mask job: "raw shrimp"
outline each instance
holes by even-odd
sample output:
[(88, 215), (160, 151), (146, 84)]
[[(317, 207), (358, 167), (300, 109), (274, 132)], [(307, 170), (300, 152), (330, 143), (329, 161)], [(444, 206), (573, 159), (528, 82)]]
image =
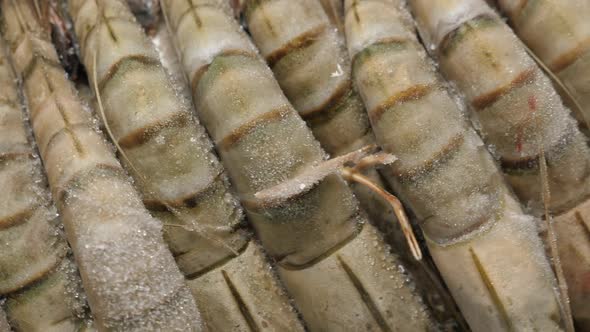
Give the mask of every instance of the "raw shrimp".
[(148, 213), (111, 149), (97, 129), (91, 113), (81, 104), (71, 83), (66, 76), (50, 40), (45, 11), (45, 4), (31, 1), (3, 0), (2, 7), (5, 37), (9, 42), (16, 71), (22, 78), (33, 130), (46, 171), (53, 198), (63, 220), (67, 237), (72, 247), (98, 330), (149, 330), (160, 329), (190, 331), (198, 331), (202, 327), (195, 302), (162, 238), (161, 224)]
[(437, 56), (442, 72), (455, 83), (468, 102), (473, 116), (481, 126), (480, 130), (485, 142), (492, 147), (499, 159), (505, 175), (518, 197), (536, 213), (546, 215), (548, 244), (555, 262), (555, 267), (563, 295), (565, 284), (562, 279), (567, 280), (574, 317), (579, 324), (590, 327), (590, 315), (588, 277), (590, 273), (590, 239), (587, 235), (590, 222), (590, 149), (586, 138), (580, 131), (576, 122), (565, 107), (549, 80), (505, 22), (482, 0), (411, 0), (422, 37), (430, 51)]
[(0, 203), (0, 242), (3, 248), (0, 252), (0, 295), (7, 297), (3, 304), (6, 309), (12, 328), (16, 331), (31, 330), (87, 329), (91, 324), (90, 320), (85, 321), (86, 307), (84, 300), (84, 294), (79, 287), (79, 280), (75, 266), (68, 256), (69, 248), (59, 229), (61, 222), (51, 201), (41, 164), (31, 144), (19, 98), (17, 82), (7, 55), (4, 42), (0, 37), (0, 130)]
[[(271, 268), (264, 253), (246, 225), (239, 201), (233, 195), (226, 175), (214, 152), (209, 138), (193, 116), (190, 101), (175, 89), (160, 62), (159, 56), (123, 1), (71, 0), (69, 4), (77, 35), (81, 43), (82, 58), (96, 91), (98, 106), (117, 146), (121, 149), (123, 160), (143, 195), (144, 201), (153, 214), (164, 222), (165, 238), (177, 261), (202, 312), (203, 322), (211, 330), (248, 330), (266, 326), (270, 329), (299, 331), (304, 330)], [(161, 33), (156, 31), (160, 43), (165, 41)]]
[(416, 37), (410, 15), (399, 1), (376, 0), (346, 1), (345, 27), (349, 51), (353, 61), (353, 75), (356, 85), (364, 99), (377, 141), (384, 150), (397, 156), (399, 160), (390, 167), (392, 183), (420, 220), (431, 254), (473, 331), (494, 330), (561, 330), (560, 303), (554, 291), (556, 284), (535, 227), (533, 218), (526, 215), (506, 184), (493, 159), (476, 133), (468, 124), (457, 103), (447, 91)]
[(282, 93), (270, 70), (233, 17), (232, 9), (223, 1), (170, 1), (162, 1), (162, 8), (179, 51), (184, 69), (190, 80), (198, 114), (209, 132), (250, 219), (265, 249), (276, 262), (279, 274), (310, 330), (424, 330), (433, 326), (428, 312), (398, 269), (399, 259), (390, 254), (380, 235), (365, 217), (351, 191), (341, 177), (334, 173), (345, 163), (359, 158), (363, 153), (357, 152), (327, 161), (325, 153), (297, 112)]

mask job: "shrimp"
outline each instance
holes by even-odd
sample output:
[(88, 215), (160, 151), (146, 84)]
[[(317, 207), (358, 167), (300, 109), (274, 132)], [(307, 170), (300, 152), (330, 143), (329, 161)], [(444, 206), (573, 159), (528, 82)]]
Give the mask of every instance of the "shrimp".
[(284, 95), (270, 70), (233, 17), (232, 9), (225, 1), (170, 1), (161, 2), (163, 12), (175, 41), (183, 67), (189, 80), (198, 115), (212, 137), (221, 159), (263, 246), (276, 263), (278, 273), (310, 330), (425, 330), (433, 325), (427, 309), (405, 281), (405, 277), (397, 268), (400, 259), (390, 253), (381, 236), (367, 220), (348, 186), (336, 172), (345, 164), (360, 159), (364, 152), (359, 151), (329, 160), (310, 130)]
[(469, 104), (473, 115), (481, 125), (481, 132), (487, 144), (494, 147), (505, 175), (520, 200), (540, 215), (545, 214), (547, 243), (553, 260), (561, 291), (564, 297), (567, 280), (574, 319), (586, 326), (590, 320), (590, 291), (587, 281), (590, 274), (590, 241), (587, 236), (590, 222), (590, 149), (587, 144), (587, 138), (581, 133), (575, 120), (564, 106), (549, 80), (505, 22), (482, 0), (439, 0), (433, 1), (411, 0), (411, 4), (418, 22), (421, 34), (431, 52), (436, 55), (443, 73), (458, 86)]
[(353, 60), (353, 75), (355, 83), (365, 103), (378, 143), (384, 150), (397, 156), (399, 160), (390, 167), (392, 184), (407, 202), (420, 221), (431, 254), (472, 330), (560, 330), (560, 302), (555, 293), (556, 282), (544, 253), (543, 245), (537, 234), (534, 219), (523, 212), (517, 200), (511, 193), (493, 159), (476, 133), (468, 124), (457, 103), (447, 91), (416, 37), (409, 13), (398, 1), (384, 0), (346, 1), (345, 28), (350, 56)]
[[(286, 96), (310, 127), (314, 135), (326, 151), (332, 156), (340, 156), (368, 145), (375, 144), (374, 136), (359, 95), (353, 88), (350, 75), (350, 62), (347, 55), (342, 34), (339, 34), (317, 0), (288, 1), (290, 0), (272, 1), (249, 0), (245, 2), (243, 11), (249, 31), (255, 44), (273, 71), (275, 76)], [(354, 184), (355, 193), (364, 209), (378, 226), (388, 232), (393, 217), (385, 202), (364, 186)], [(380, 187), (384, 186), (380, 176), (375, 169), (369, 169), (363, 173)], [(391, 241), (395, 244), (404, 241)]]
[[(247, 226), (239, 201), (235, 198), (224, 170), (214, 153), (211, 141), (192, 113), (190, 101), (174, 88), (173, 81), (162, 67), (159, 55), (123, 1), (76, 0), (68, 3), (81, 45), (82, 58), (96, 91), (98, 108), (104, 116), (105, 127), (110, 128), (115, 145), (119, 148), (123, 160), (143, 195), (144, 201), (153, 214), (164, 222), (165, 238), (183, 273), (199, 307), (204, 309), (202, 317), (205, 326), (212, 330), (245, 330), (263, 326), (277, 330), (304, 330), (296, 314), (272, 270), (262, 249)], [(156, 31), (160, 43), (165, 42), (165, 36)]]
[[(341, 19), (343, 15), (342, 1), (332, 1), (302, 0), (295, 1), (283, 0), (263, 1), (251, 0), (245, 2), (245, 21), (254, 42), (273, 71), (278, 82), (288, 99), (298, 111), (324, 149), (332, 156), (340, 156), (355, 150), (363, 146), (375, 144), (375, 138), (364, 105), (352, 82), (350, 60), (346, 50)], [(352, 186), (361, 206), (369, 215), (371, 221), (386, 235), (386, 239), (406, 261), (406, 265), (411, 271), (421, 291), (436, 294), (426, 298), (431, 299), (440, 298), (439, 302), (430, 303), (432, 308), (444, 308), (450, 315), (455, 305), (447, 291), (442, 287), (432, 287), (441, 283), (434, 272), (435, 268), (429, 258), (419, 262), (410, 257), (404, 240), (404, 233), (395, 227), (396, 223), (392, 223), (393, 216), (385, 201), (364, 185), (353, 183)], [(379, 173), (374, 169), (370, 168), (363, 173), (377, 186), (385, 187)], [(333, 15), (330, 19), (341, 23), (338, 32), (322, 9), (322, 5), (328, 7), (326, 12)], [(440, 316), (441, 321), (448, 318)]]
[(19, 98), (17, 82), (9, 60), (5, 52), (5, 42), (0, 39), (0, 117), (0, 186), (3, 190), (0, 194), (2, 216), (0, 218), (0, 241), (4, 248), (0, 253), (0, 295), (7, 297), (4, 305), (13, 329), (18, 331), (27, 330), (62, 329), (85, 329), (91, 327), (91, 320), (86, 317), (87, 309), (84, 299), (84, 293), (79, 289), (79, 282), (75, 266), (68, 256), (69, 248), (59, 229), (61, 223), (46, 187), (46, 181), (40, 162), (31, 144)]
[(590, 2), (571, 0), (547, 1), (497, 0), (498, 5), (508, 16), (511, 24), (517, 34), (532, 50), (536, 54), (551, 73), (555, 74), (574, 99), (574, 106), (571, 100), (564, 98), (564, 102), (570, 101), (570, 108), (579, 111), (573, 113), (577, 120), (587, 129), (590, 122), (590, 82), (588, 78), (590, 71), (590, 23), (587, 19), (590, 15)]
[(170, 252), (163, 241), (160, 222), (150, 216), (114, 154), (96, 127), (92, 114), (81, 104), (71, 82), (67, 78), (49, 38), (49, 30), (45, 20), (45, 3), (27, 1), (3, 0), (2, 7), (5, 36), (9, 43), (15, 68), (23, 83), (23, 90), (26, 97), (34, 134), (47, 174), (52, 196), (63, 221), (66, 234), (79, 267), (85, 291), (98, 330), (153, 330), (158, 329), (196, 331), (201, 329), (199, 313), (193, 298)]

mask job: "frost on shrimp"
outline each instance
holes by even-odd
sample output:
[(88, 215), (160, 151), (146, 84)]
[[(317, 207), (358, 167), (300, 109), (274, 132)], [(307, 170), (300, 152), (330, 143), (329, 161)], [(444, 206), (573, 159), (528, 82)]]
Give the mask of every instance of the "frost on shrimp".
[[(405, 283), (406, 276), (391, 267), (398, 265), (398, 258), (390, 253), (377, 232), (366, 220), (350, 190), (340, 176), (332, 173), (319, 180), (307, 172), (327, 161), (326, 155), (305, 123), (282, 93), (271, 72), (232, 16), (231, 10), (225, 5), (212, 6), (210, 2), (194, 2), (192, 7), (173, 1), (163, 1), (162, 5), (182, 58), (185, 71), (190, 80), (198, 114), (211, 135), (222, 160), (239, 194), (248, 216), (268, 254), (276, 260), (278, 273), (310, 329), (355, 329), (404, 327), (422, 329), (432, 324), (427, 311), (410, 286)], [(363, 301), (358, 292), (369, 295)], [(400, 302), (400, 293), (405, 300)]]
[[(0, 186), (3, 190), (0, 195), (0, 242), (3, 246), (0, 257), (0, 295), (7, 297), (0, 305), (5, 308), (14, 330), (35, 329), (39, 330), (51, 328), (61, 329), (78, 328), (83, 329), (92, 323), (87, 316), (87, 306), (75, 265), (71, 261), (70, 252), (61, 230), (61, 221), (45, 187), (46, 181), (41, 164), (33, 146), (29, 128), (21, 107), (21, 103), (17, 89), (17, 82), (7, 55), (3, 39), (0, 37), (0, 126)], [(48, 302), (54, 303), (50, 308)]]
[(23, 80), (23, 89), (29, 108), (33, 130), (47, 174), (52, 196), (63, 220), (66, 234), (76, 258), (90, 305), (99, 329), (128, 330), (149, 330), (165, 328), (173, 330), (200, 330), (199, 313), (178, 269), (161, 236), (161, 224), (149, 215), (109, 146), (95, 126), (96, 122), (83, 106), (59, 62), (57, 54), (51, 43), (44, 19), (45, 3), (22, 1), (2, 1), (6, 37), (11, 43), (16, 70)]
[[(422, 33), (426, 36), (436, 34), (436, 29), (444, 22), (452, 22), (453, 28), (444, 33), (439, 33), (433, 53), (438, 58), (442, 72), (453, 81), (465, 96), (473, 113), (477, 112), (481, 125), (481, 131), (486, 142), (494, 146), (506, 178), (522, 202), (530, 206), (536, 214), (554, 214), (556, 218), (547, 218), (547, 245), (551, 250), (560, 284), (561, 294), (565, 294), (565, 277), (570, 287), (570, 295), (575, 319), (582, 322), (589, 320), (590, 312), (586, 302), (590, 294), (580, 281), (589, 273), (590, 259), (590, 240), (570, 235), (584, 233), (590, 217), (590, 150), (585, 136), (581, 133), (575, 120), (564, 106), (548, 78), (506, 24), (481, 0), (429, 1), (413, 0), (412, 4)], [(473, 7), (482, 8), (482, 14), (460, 16), (454, 21), (450, 19), (452, 13)], [(529, 2), (538, 4), (537, 11), (545, 7), (539, 2)]]
[[(194, 117), (183, 74), (174, 72), (174, 50), (166, 39), (165, 33), (160, 26), (153, 38), (158, 48), (154, 48), (124, 3), (120, 1), (70, 1), (70, 8), (81, 44), (83, 58), (96, 94), (97, 108), (111, 137), (141, 192), (146, 206), (164, 222), (165, 238), (178, 263), (197, 302), (203, 308), (217, 308), (204, 312), (204, 325), (213, 330), (239, 329), (244, 331), (259, 326), (269, 326), (278, 330), (288, 327), (295, 331), (303, 328), (276, 278), (273, 274), (259, 245), (246, 225), (240, 204), (234, 196), (224, 171), (213, 151), (212, 142)], [(271, 317), (267, 314), (272, 311), (281, 313)], [(164, 61), (163, 69), (160, 56)]]
[[(555, 282), (531, 217), (525, 215), (506, 185), (491, 155), (483, 148), (483, 144), (446, 88), (416, 37), (405, 8), (386, 1), (347, 1), (345, 25), (349, 49), (353, 62), (353, 74), (357, 88), (363, 97), (378, 142), (385, 151), (395, 154), (399, 159), (390, 169), (392, 183), (419, 219), (432, 255), (438, 267), (472, 329), (476, 330), (531, 329), (559, 330), (562, 324), (554, 319), (561, 306), (554, 292)], [(467, 16), (458, 10), (450, 13), (448, 19)], [(527, 275), (520, 280), (513, 275)]]

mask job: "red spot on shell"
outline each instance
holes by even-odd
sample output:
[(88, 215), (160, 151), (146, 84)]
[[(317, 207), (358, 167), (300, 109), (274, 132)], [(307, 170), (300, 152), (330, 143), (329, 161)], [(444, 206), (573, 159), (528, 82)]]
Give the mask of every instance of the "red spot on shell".
[(515, 147), (517, 152), (522, 152), (523, 143), (524, 139), (524, 125), (530, 121), (531, 119), (532, 114), (536, 111), (537, 105), (537, 101), (536, 96), (532, 95), (528, 97), (528, 102), (529, 112), (527, 115), (527, 119), (519, 129), (517, 132), (516, 137), (516, 145)]

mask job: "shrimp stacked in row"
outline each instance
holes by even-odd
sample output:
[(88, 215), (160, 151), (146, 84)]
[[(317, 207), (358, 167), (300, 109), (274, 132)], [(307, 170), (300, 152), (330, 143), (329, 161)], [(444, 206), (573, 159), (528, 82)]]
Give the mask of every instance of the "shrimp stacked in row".
[(22, 77), (24, 93), (28, 102), (32, 127), (47, 174), (52, 196), (64, 223), (66, 234), (75, 256), (98, 330), (137, 331), (164, 329), (171, 330), (198, 331), (202, 327), (195, 302), (162, 238), (161, 224), (148, 213), (111, 149), (98, 130), (92, 115), (80, 102), (71, 82), (67, 78), (52, 44), (45, 21), (47, 14), (43, 3), (28, 1), (3, 0), (2, 8), (5, 36), (9, 43), (16, 71)]
[(399, 1), (366, 1), (346, 1), (345, 28), (350, 55), (353, 60), (353, 76), (357, 87), (363, 98), (378, 142), (383, 149), (396, 155), (399, 159), (391, 168), (393, 184), (419, 219), (432, 255), (446, 282), (473, 330), (501, 330), (505, 329), (554, 331), (560, 329), (560, 304), (554, 293), (555, 282), (532, 218), (524, 213), (506, 185), (494, 161), (475, 132), (467, 123), (456, 102), (447, 91), (416, 37), (410, 17)]
[(32, 330), (83, 330), (90, 327), (91, 321), (84, 321), (85, 307), (75, 266), (68, 256), (68, 246), (59, 229), (60, 222), (48, 191), (42, 167), (31, 144), (19, 98), (16, 78), (7, 55), (4, 41), (0, 38), (0, 134), (0, 228), (0, 295), (6, 297), (4, 305), (13, 329), (17, 331)]
[(351, 155), (326, 161), (326, 155), (302, 119), (281, 91), (270, 70), (233, 17), (226, 1), (195, 0), (183, 1), (168, 0), (161, 3), (186, 73), (191, 83), (192, 93), (200, 119), (208, 130), (249, 217), (265, 249), (276, 262), (278, 273), (310, 330), (424, 330), (432, 325), (424, 306), (406, 283), (405, 278), (397, 269), (398, 259), (389, 253), (380, 235), (367, 221), (351, 191), (341, 177), (333, 173)]
[[(281, 88), (294, 107), (312, 130), (314, 136), (330, 156), (340, 156), (371, 144), (375, 144), (375, 139), (360, 97), (353, 88), (350, 73), (350, 63), (346, 51), (343, 37), (331, 23), (318, 0), (301, 0), (297, 1), (281, 0), (249, 0), (244, 2), (245, 21), (253, 41), (272, 70)], [(371, 219), (384, 229), (390, 228), (393, 217), (384, 202), (366, 187), (352, 184), (356, 195)], [(376, 170), (370, 169), (365, 172), (375, 185), (383, 186), (381, 179)]]
[[(342, 28), (343, 2), (310, 0), (247, 0), (243, 11), (249, 32), (255, 44), (273, 71), (278, 82), (287, 97), (311, 129), (315, 137), (326, 151), (333, 156), (343, 155), (364, 146), (375, 144), (375, 138), (364, 105), (352, 82), (350, 61), (346, 48)], [(440, 320), (448, 319), (455, 305), (447, 291), (435, 286), (443, 283), (432, 271), (436, 269), (428, 256), (420, 263), (409, 255), (402, 230), (398, 228), (384, 200), (376, 195), (365, 186), (358, 184), (351, 184), (362, 207), (369, 215), (371, 221), (386, 235), (386, 239), (405, 260), (421, 291), (425, 292), (432, 308), (442, 308), (435, 313)], [(375, 169), (370, 167), (362, 172), (376, 185), (383, 187), (382, 179)]]
[(260, 246), (245, 227), (241, 207), (230, 191), (230, 186), (224, 171), (213, 152), (210, 140), (192, 113), (192, 107), (177, 94), (160, 62), (158, 54), (124, 2), (117, 0), (70, 0), (69, 7), (81, 48), (83, 61), (89, 73), (91, 83), (96, 85), (99, 107), (103, 107), (105, 124), (110, 128), (115, 142), (121, 150), (126, 165), (143, 195), (144, 202), (154, 215), (164, 222), (165, 238), (176, 259), (201, 310), (204, 323), (211, 330), (248, 330), (266, 326), (278, 330), (289, 328), (294, 331), (303, 329), (287, 298), (272, 271)]
[[(540, 213), (551, 213), (555, 215), (554, 227), (550, 222), (548, 232), (549, 238), (547, 242), (554, 252), (558, 250), (561, 263), (557, 260), (556, 269), (559, 277), (561, 268), (568, 285), (574, 317), (579, 324), (590, 327), (590, 315), (588, 277), (590, 273), (590, 241), (587, 235), (590, 228), (590, 150), (586, 137), (579, 131), (577, 123), (565, 107), (549, 80), (504, 21), (482, 0), (411, 0), (411, 4), (424, 39), (439, 61), (442, 72), (453, 81), (464, 95), (474, 116), (478, 119), (485, 142), (492, 146), (499, 159), (506, 178), (522, 202)], [(557, 243), (552, 237), (556, 233)]]

